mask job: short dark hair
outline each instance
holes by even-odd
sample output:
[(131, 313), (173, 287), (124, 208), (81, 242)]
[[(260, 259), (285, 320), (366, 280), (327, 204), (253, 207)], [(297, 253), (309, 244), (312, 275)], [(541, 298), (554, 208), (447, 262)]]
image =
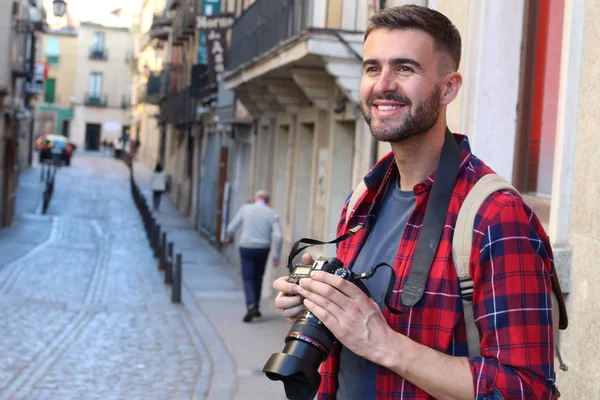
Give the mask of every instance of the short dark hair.
[(452, 63), (451, 67), (454, 71), (458, 70), (461, 56), (461, 37), (457, 28), (446, 16), (439, 12), (429, 8), (416, 5), (405, 5), (384, 9), (373, 15), (370, 19), (364, 38), (366, 40), (369, 35), (373, 30), (382, 28), (391, 30), (416, 29), (426, 32), (433, 38), (435, 48), (445, 52), (450, 56)]

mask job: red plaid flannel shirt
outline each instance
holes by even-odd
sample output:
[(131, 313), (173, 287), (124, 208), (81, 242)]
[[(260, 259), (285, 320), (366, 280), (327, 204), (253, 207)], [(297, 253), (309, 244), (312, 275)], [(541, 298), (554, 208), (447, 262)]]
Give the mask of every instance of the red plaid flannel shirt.
[[(536, 216), (520, 197), (507, 190), (493, 194), (487, 199), (476, 217), (473, 244), (470, 260), (470, 272), (474, 282), (473, 300), (475, 320), (481, 335), (481, 356), (468, 358), (472, 374), (476, 399), (551, 399), (554, 392), (554, 356), (551, 311), (551, 277), (554, 270), (551, 249), (548, 238)], [(467, 357), (468, 353), (462, 303), (455, 268), (452, 261), (451, 243), (458, 212), (468, 192), (480, 177), (494, 172), (471, 153), (467, 138), (461, 135), (454, 135), (462, 149), (462, 162), (439, 245), (429, 275), (424, 296), (418, 304), (405, 314), (393, 315), (385, 308), (384, 315), (389, 325), (396, 331), (420, 343), (450, 355)], [(391, 301), (393, 307), (400, 308), (401, 289), (409, 273), (429, 195), (436, 173), (414, 187), (416, 205), (404, 231), (393, 268), (398, 278)], [(386, 188), (386, 176), (397, 173), (391, 152), (379, 162), (364, 179), (368, 189), (355, 206), (355, 211), (346, 225), (345, 220), (347, 201), (342, 211), (338, 232), (339, 236), (364, 220), (371, 205)], [(378, 367), (376, 382), (376, 399), (433, 399), (427, 393), (385, 368)], [(329, 357), (321, 366), (322, 381), (318, 397), (322, 400), (334, 400), (337, 387), (340, 344), (336, 343)], [(357, 256), (369, 233), (366, 227), (350, 238), (338, 245), (337, 257), (350, 267)]]

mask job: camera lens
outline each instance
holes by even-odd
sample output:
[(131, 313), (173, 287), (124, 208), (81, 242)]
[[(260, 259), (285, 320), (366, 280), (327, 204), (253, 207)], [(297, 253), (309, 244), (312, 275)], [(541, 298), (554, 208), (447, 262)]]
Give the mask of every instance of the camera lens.
[(326, 327), (308, 310), (304, 310), (298, 317), (286, 337), (283, 351), (272, 355), (265, 365), (263, 371), (269, 379), (283, 381), (287, 397), (293, 400), (312, 399), (316, 393), (320, 384), (321, 378), (318, 372), (319, 365), (326, 359), (333, 345), (334, 337)]
[[(335, 338), (322, 322), (306, 309), (298, 317), (287, 334), (283, 351), (272, 355), (264, 366), (263, 371), (270, 380), (279, 380), (283, 382), (287, 398), (291, 400), (311, 400), (316, 395), (321, 379), (318, 369), (320, 364), (327, 358), (334, 342)], [(344, 266), (340, 260), (334, 258), (323, 266), (322, 270), (331, 273)]]

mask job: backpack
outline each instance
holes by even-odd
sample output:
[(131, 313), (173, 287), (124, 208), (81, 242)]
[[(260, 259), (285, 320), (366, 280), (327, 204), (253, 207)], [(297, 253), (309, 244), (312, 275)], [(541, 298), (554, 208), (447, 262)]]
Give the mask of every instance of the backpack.
[[(460, 209), (454, 231), (452, 243), (452, 249), (453, 259), (459, 282), (466, 327), (469, 356), (480, 355), (480, 343), (479, 332), (475, 323), (472, 304), (473, 282), (472, 278), (469, 274), (469, 261), (472, 244), (474, 224), (477, 213), (484, 202), (492, 193), (502, 190), (509, 190), (519, 195), (521, 194), (502, 177), (496, 174), (488, 174), (483, 177), (471, 188)], [(552, 275), (552, 318), (554, 334), (554, 345), (561, 369), (567, 371), (567, 367), (563, 362), (558, 347), (558, 329), (565, 330), (569, 324), (564, 299), (556, 271)], [(363, 180), (359, 184), (355, 189), (348, 203), (345, 219), (347, 223), (352, 212), (357, 202), (365, 193), (367, 188)]]

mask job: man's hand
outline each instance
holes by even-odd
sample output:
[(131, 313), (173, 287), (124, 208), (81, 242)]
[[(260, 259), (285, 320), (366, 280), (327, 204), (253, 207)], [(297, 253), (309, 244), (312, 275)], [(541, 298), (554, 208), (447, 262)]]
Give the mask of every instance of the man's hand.
[[(292, 324), (303, 309), (304, 309), (303, 298), (296, 293), (293, 288), (298, 286), (297, 285), (287, 282), (288, 277), (284, 276), (277, 279), (273, 284), (273, 288), (279, 292), (275, 299), (275, 306), (280, 309), (283, 316)], [(310, 254), (304, 254), (302, 257), (302, 264), (312, 264), (314, 261)]]
[(302, 279), (299, 286), (292, 288), (299, 294), (305, 298), (304, 305), (318, 318), (322, 321), (333, 334), (343, 345), (356, 354), (375, 363), (380, 363), (387, 356), (385, 346), (394, 342), (395, 333), (388, 325), (378, 305), (368, 297), (355, 285), (335, 275), (320, 271), (313, 271), (310, 278)]

